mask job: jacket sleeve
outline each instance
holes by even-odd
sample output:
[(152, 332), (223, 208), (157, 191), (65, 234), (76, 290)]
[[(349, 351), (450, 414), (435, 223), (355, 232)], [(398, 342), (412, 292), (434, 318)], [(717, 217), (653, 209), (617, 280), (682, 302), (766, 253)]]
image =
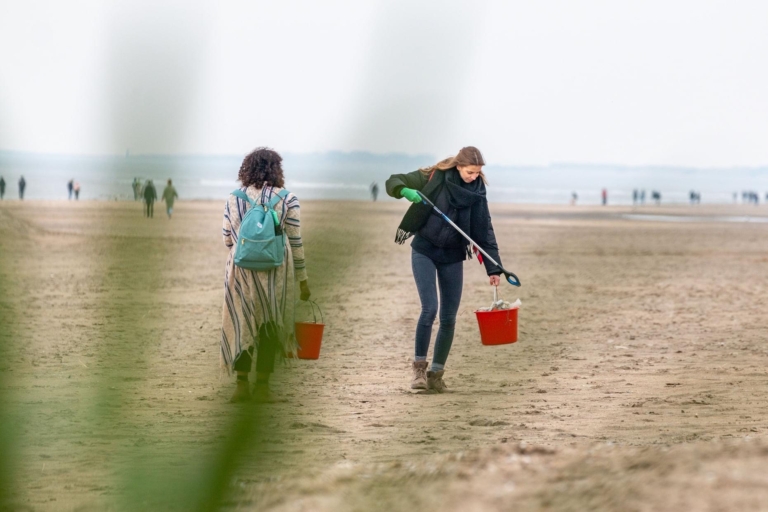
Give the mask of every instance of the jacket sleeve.
[[(486, 242), (487, 243), (481, 247), (499, 263), (502, 264), (500, 257), (497, 243), (492, 223), (489, 218), (488, 231)], [(483, 262), (486, 269), (487, 275), (500, 275), (502, 272), (498, 266), (490, 262), (487, 258), (483, 258)]]
[(286, 205), (287, 211), (284, 225), (292, 253), (294, 268), (295, 280), (300, 281), (307, 281), (307, 274), (304, 251), (301, 233), (300, 216), (300, 206), (298, 198), (294, 194), (290, 194), (286, 199)]
[(399, 199), (402, 197), (400, 191), (404, 188), (410, 188), (416, 190), (422, 190), (429, 178), (419, 170), (405, 174), (393, 174), (385, 183), (387, 194), (394, 198)]
[(233, 235), (233, 230), (230, 215), (231, 215), (230, 208), (229, 200), (227, 200), (224, 210), (223, 227), (222, 233), (225, 246), (230, 249), (234, 245), (235, 241), (235, 237)]

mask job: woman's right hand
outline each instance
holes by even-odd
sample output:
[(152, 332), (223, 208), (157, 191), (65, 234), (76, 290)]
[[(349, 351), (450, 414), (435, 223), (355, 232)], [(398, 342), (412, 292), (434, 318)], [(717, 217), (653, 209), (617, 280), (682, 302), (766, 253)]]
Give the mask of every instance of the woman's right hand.
[(414, 203), (418, 203), (422, 202), (422, 198), (416, 190), (405, 187), (403, 187), (400, 191), (401, 196), (405, 198)]
[(300, 290), (300, 299), (303, 301), (309, 300), (311, 294), (310, 290), (308, 286), (308, 282), (309, 281), (305, 280), (299, 282)]

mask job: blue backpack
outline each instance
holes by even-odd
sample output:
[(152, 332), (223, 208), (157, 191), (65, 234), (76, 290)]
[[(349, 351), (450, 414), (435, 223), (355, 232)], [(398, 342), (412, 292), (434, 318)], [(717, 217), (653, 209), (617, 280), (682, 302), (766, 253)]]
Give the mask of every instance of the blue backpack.
[(274, 196), (268, 204), (259, 204), (242, 191), (238, 189), (231, 194), (248, 202), (251, 206), (243, 218), (239, 229), (237, 246), (235, 251), (234, 260), (235, 265), (249, 270), (266, 271), (279, 267), (283, 264), (285, 252), (285, 238), (281, 229), (278, 235), (275, 228), (278, 223), (277, 214), (274, 210), (275, 205), (286, 198), (290, 191), (284, 189)]

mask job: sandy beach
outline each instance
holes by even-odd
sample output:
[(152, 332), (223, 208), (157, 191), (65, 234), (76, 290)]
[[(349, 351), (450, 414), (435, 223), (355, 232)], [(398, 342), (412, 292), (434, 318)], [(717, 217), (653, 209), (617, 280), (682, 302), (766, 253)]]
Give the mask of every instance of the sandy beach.
[[(474, 310), (491, 302), (493, 292), (476, 260), (465, 263), (464, 294), (445, 378), (450, 392), (439, 395), (409, 390), (413, 337), (419, 304), (410, 269), (410, 247), (393, 243), (404, 203), (302, 202), (302, 224), (312, 296), (322, 307), (326, 323), (321, 359), (290, 361), (275, 374), (274, 388), (286, 401), (263, 406), (259, 442), (228, 477), (223, 509), (296, 511), (397, 510), (428, 506), (452, 510), (768, 510), (768, 475), (762, 470), (768, 449), (768, 350), (765, 324), (768, 294), (768, 206), (581, 207), (493, 204), (491, 211), (504, 265), (520, 277), (523, 287), (500, 286), (504, 299), (521, 299), (519, 343), (495, 347), (481, 345)], [(239, 408), (226, 402), (235, 384), (219, 370), (219, 340), (225, 248), (220, 237), (223, 202), (178, 202), (171, 221), (158, 203), (153, 220), (143, 218), (140, 203), (122, 202), (0, 202), (0, 269), (3, 361), (0, 399), (13, 420), (6, 429), (14, 450), (2, 456), (14, 476), (10, 510), (189, 510), (189, 484), (212, 467), (232, 433)]]

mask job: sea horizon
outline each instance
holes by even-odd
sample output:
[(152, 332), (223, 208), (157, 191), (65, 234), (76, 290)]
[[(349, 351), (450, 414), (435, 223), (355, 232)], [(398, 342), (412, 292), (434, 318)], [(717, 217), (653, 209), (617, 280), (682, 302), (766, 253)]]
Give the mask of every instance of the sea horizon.
[[(651, 191), (660, 191), (663, 204), (688, 204), (690, 191), (700, 192), (702, 204), (730, 204), (742, 202), (742, 192), (757, 192), (761, 204), (768, 195), (768, 166), (705, 168), (660, 165), (634, 166), (618, 164), (555, 163), (547, 165), (486, 165), (485, 171), (489, 181), (488, 196), (491, 202), (530, 204), (569, 204), (575, 191), (578, 204), (600, 204), (602, 189), (607, 190), (609, 204), (633, 205), (633, 190), (645, 190), (645, 203), (652, 203)], [(23, 175), (27, 183), (25, 199), (67, 199), (67, 181), (73, 179), (81, 185), (81, 199), (110, 200), (133, 200), (132, 181), (152, 179), (160, 190), (170, 177), (182, 199), (222, 199), (240, 185), (236, 179), (242, 155), (183, 155), (161, 154), (89, 155), (38, 153), (2, 150), (0, 154), (0, 174), (6, 181), (6, 199), (17, 198), (17, 181)], [(328, 151), (304, 153), (282, 152), (287, 188), (303, 199), (332, 200), (370, 200), (370, 184), (378, 183), (380, 200), (390, 200), (384, 189), (384, 183), (391, 174), (408, 172), (437, 162), (436, 156), (421, 154)]]

